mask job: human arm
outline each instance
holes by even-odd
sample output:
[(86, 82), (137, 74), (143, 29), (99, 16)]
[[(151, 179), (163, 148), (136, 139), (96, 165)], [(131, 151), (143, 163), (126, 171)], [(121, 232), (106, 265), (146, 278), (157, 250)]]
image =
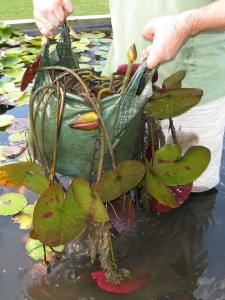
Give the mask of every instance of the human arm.
[(73, 6), (70, 0), (33, 0), (33, 6), (34, 16), (35, 22), (38, 28), (42, 35), (47, 36), (51, 36), (55, 28), (59, 26), (73, 11)]
[(175, 57), (181, 47), (187, 39), (201, 32), (208, 31), (221, 31), (225, 30), (225, 0), (219, 0), (200, 8), (185, 11), (177, 15), (160, 17), (149, 21), (144, 28), (142, 33), (144, 38), (152, 40), (152, 44), (147, 47), (142, 53), (142, 59), (147, 59), (147, 66), (151, 69), (161, 62), (169, 60)]

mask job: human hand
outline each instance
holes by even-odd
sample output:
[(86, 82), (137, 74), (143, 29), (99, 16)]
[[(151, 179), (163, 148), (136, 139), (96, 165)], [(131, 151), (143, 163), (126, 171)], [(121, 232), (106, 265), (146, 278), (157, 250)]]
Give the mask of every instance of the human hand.
[(152, 70), (156, 65), (164, 61), (174, 58), (181, 47), (191, 34), (191, 24), (189, 21), (189, 16), (191, 12), (187, 11), (178, 15), (161, 17), (153, 19), (147, 23), (142, 32), (144, 38), (152, 40), (152, 44), (142, 51), (142, 59), (147, 59), (147, 67)]
[(35, 22), (38, 28), (42, 35), (47, 36), (49, 36), (53, 34), (54, 29), (60, 25), (60, 23), (64, 21), (73, 11), (73, 6), (70, 0), (33, 0), (34, 16)]

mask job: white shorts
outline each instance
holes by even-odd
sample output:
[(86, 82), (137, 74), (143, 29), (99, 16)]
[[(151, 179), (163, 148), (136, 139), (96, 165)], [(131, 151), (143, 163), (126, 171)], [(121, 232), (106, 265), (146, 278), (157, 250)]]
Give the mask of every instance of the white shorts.
[[(223, 97), (207, 104), (196, 106), (185, 113), (172, 119), (176, 130), (178, 142), (180, 144), (183, 154), (190, 146), (197, 145), (201, 145), (210, 149), (211, 153), (211, 160), (207, 168), (198, 179), (194, 182), (192, 192), (200, 192), (208, 190), (214, 187), (219, 183), (220, 177), (220, 168), (223, 145), (223, 141), (225, 122), (225, 97)], [(166, 143), (173, 143), (171, 133), (169, 130), (169, 120), (162, 120), (161, 125), (166, 138)]]

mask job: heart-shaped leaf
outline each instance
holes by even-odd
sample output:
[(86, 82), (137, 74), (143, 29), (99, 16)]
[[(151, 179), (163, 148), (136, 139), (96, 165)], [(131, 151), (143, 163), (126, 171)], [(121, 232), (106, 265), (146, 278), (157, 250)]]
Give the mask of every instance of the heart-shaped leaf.
[(191, 146), (181, 158), (180, 153), (180, 145), (168, 144), (159, 149), (155, 153), (155, 159), (154, 166), (158, 174), (164, 183), (169, 186), (182, 185), (192, 182), (198, 178), (204, 171), (207, 167), (210, 161), (211, 155), (209, 149), (203, 146)]
[[(43, 244), (38, 240), (34, 240), (30, 238), (29, 238), (26, 243), (26, 245), (25, 247), (27, 251), (28, 252), (30, 257), (31, 257), (35, 260), (38, 260), (44, 256), (44, 251)], [(53, 249), (58, 252), (62, 252), (64, 250), (64, 246), (62, 244), (61, 246), (55, 247)], [(50, 252), (53, 250), (49, 247), (46, 247), (45, 250), (46, 253)]]
[(23, 195), (16, 193), (8, 193), (10, 194), (5, 194), (0, 197), (0, 215), (4, 215), (4, 216), (8, 215), (12, 215), (16, 214), (22, 210), (27, 204), (27, 200)]
[(168, 89), (181, 88), (182, 84), (182, 81), (186, 74), (186, 71), (182, 70), (179, 70), (164, 80), (162, 87), (164, 89)]
[(94, 221), (99, 222), (106, 222), (110, 220), (107, 212), (98, 194), (94, 185), (90, 186), (89, 182), (85, 179), (81, 177), (75, 177), (72, 183), (71, 184), (75, 200), (78, 202), (82, 210), (87, 216), (91, 217)]
[(88, 217), (84, 214), (79, 205), (77, 201), (75, 201), (73, 194), (72, 188), (70, 185), (67, 191), (65, 198), (63, 188), (61, 182), (50, 186), (40, 197), (37, 202), (35, 206), (33, 217), (33, 232), (31, 237), (37, 237), (44, 244), (52, 247), (62, 245), (72, 241), (80, 235), (85, 229)]
[(97, 190), (103, 202), (108, 201), (115, 199), (124, 193), (129, 191), (138, 185), (143, 178), (145, 171), (145, 167), (141, 162), (133, 160), (128, 160), (119, 164), (116, 171), (110, 171), (104, 174), (100, 179), (97, 184)]
[(203, 94), (202, 90), (198, 89), (189, 89), (182, 89), (160, 90), (154, 91), (153, 95), (150, 100), (146, 105), (144, 109), (144, 113), (156, 119), (163, 119), (173, 117), (181, 114), (187, 111), (199, 102)]
[(172, 208), (176, 208), (177, 204), (176, 199), (172, 193), (157, 174), (155, 170), (150, 164), (147, 160), (146, 162), (146, 169), (145, 182), (145, 186), (150, 195), (154, 198), (160, 203), (166, 205), (167, 205)]
[(43, 168), (41, 167), (37, 164), (33, 162), (17, 162), (19, 163), (15, 163), (6, 165), (0, 167), (0, 184), (11, 187), (14, 186), (25, 186), (29, 189), (37, 193), (41, 194), (48, 186), (48, 181), (46, 177), (43, 175), (39, 173), (43, 171)]

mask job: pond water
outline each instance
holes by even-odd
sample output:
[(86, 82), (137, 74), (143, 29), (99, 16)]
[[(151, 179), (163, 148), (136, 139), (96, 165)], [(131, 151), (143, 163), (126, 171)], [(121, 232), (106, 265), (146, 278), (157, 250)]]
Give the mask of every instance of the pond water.
[[(165, 214), (157, 214), (152, 211), (145, 211), (141, 208), (137, 213), (136, 220), (129, 230), (116, 236), (113, 241), (119, 265), (131, 270), (136, 274), (149, 273), (149, 279), (148, 284), (135, 292), (125, 295), (112, 294), (99, 289), (90, 276), (91, 272), (99, 269), (98, 264), (92, 265), (89, 259), (86, 240), (84, 237), (66, 247), (66, 253), (62, 259), (51, 263), (51, 270), (47, 278), (37, 279), (29, 272), (37, 262), (29, 257), (25, 249), (23, 240), (28, 231), (20, 230), (17, 224), (12, 223), (10, 217), (0, 217), (0, 300), (14, 300), (31, 299), (40, 300), (53, 299), (62, 300), (66, 299), (85, 300), (117, 300), (121, 299), (134, 300), (138, 299), (145, 300), (190, 300), (194, 299), (211, 300), (218, 300), (225, 299), (225, 206), (225, 144), (221, 170), (221, 180), (218, 186), (209, 192), (191, 195), (187, 202), (178, 210)], [(15, 108), (9, 111), (17, 117), (23, 117), (26, 111), (21, 108)], [(5, 188), (1, 186), (0, 193), (5, 192)]]

